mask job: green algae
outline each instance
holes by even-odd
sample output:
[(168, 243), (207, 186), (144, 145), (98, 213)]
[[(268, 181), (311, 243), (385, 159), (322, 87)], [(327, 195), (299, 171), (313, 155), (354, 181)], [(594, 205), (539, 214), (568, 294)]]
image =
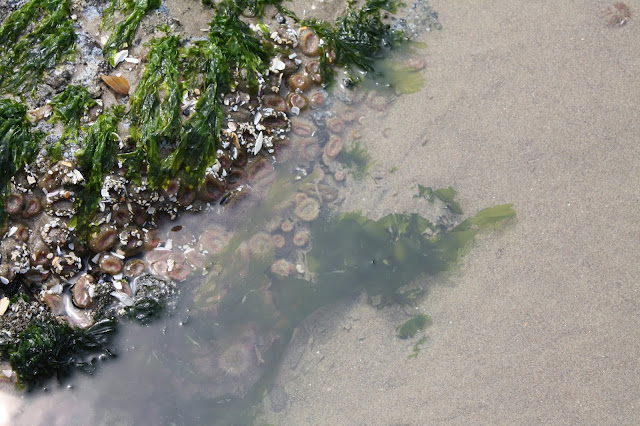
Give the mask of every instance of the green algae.
[(179, 38), (175, 34), (151, 40), (147, 64), (143, 75), (131, 100), (131, 109), (129, 114), (131, 118), (131, 135), (136, 145), (136, 150), (132, 153), (124, 155), (130, 175), (138, 175), (146, 163), (148, 181), (152, 188), (157, 188), (163, 185), (168, 176), (167, 166), (162, 165), (159, 150), (159, 143), (172, 141), (178, 136), (181, 124), (181, 106), (183, 85), (180, 81)]
[(117, 161), (116, 153), (118, 149), (120, 138), (118, 134), (118, 124), (124, 113), (124, 106), (116, 106), (106, 111), (100, 116), (89, 130), (83, 141), (81, 149), (77, 151), (76, 156), (79, 170), (85, 176), (86, 184), (79, 192), (76, 198), (75, 206), (77, 210), (76, 214), (70, 223), (70, 227), (74, 227), (80, 230), (87, 230), (101, 198), (101, 191), (104, 177), (115, 168)]
[(61, 93), (53, 97), (51, 103), (53, 110), (53, 115), (50, 121), (61, 121), (64, 127), (59, 143), (65, 146), (71, 143), (77, 143), (81, 127), (81, 121), (87, 114), (90, 108), (96, 106), (97, 102), (89, 95), (87, 88), (74, 85), (70, 85)]
[(0, 99), (0, 168), (2, 172), (0, 176), (0, 226), (6, 220), (5, 198), (8, 193), (11, 178), (20, 170), (35, 159), (40, 141), (44, 135), (40, 132), (32, 132), (33, 125), (27, 115), (27, 106), (20, 102), (9, 99)]
[(392, 29), (389, 25), (382, 22), (381, 15), (384, 11), (392, 13), (396, 12), (401, 3), (395, 0), (367, 0), (360, 9), (355, 9), (355, 1), (349, 1), (345, 14), (337, 19), (334, 26), (325, 21), (313, 20), (303, 20), (300, 25), (309, 27), (323, 39), (326, 47), (321, 48), (321, 73), (326, 84), (330, 85), (334, 79), (335, 73), (332, 65), (345, 66), (351, 73), (351, 79), (355, 82), (359, 81), (359, 77), (355, 77), (355, 71), (370, 73), (375, 71), (374, 64), (388, 55), (390, 49), (406, 41), (407, 37), (403, 32)]
[(109, 340), (116, 328), (116, 321), (111, 318), (105, 318), (85, 330), (74, 329), (67, 324), (55, 320), (32, 323), (14, 339), (9, 338), (5, 335), (0, 337), (0, 352), (4, 358), (8, 360), (12, 368), (16, 372), (18, 379), (18, 384), (30, 388), (54, 376), (61, 380), (70, 373), (74, 367), (82, 368), (85, 372), (91, 372), (96, 368), (92, 363), (84, 360), (84, 355), (99, 352), (105, 352), (113, 357), (113, 353), (108, 349)]
[(412, 353), (407, 356), (407, 360), (408, 359), (416, 358), (419, 354), (421, 349), (421, 346), (427, 342), (427, 337), (422, 337), (412, 348)]
[(350, 173), (357, 179), (361, 179), (368, 174), (371, 168), (376, 163), (371, 158), (371, 156), (367, 150), (359, 141), (354, 141), (349, 148), (344, 147), (337, 158), (337, 160), (349, 168), (350, 168)]
[(419, 332), (423, 331), (425, 327), (429, 325), (431, 321), (430, 316), (423, 314), (418, 314), (396, 328), (396, 334), (399, 338), (406, 339), (413, 337)]
[(115, 67), (115, 55), (119, 51), (131, 47), (134, 37), (142, 19), (146, 14), (150, 10), (159, 8), (162, 4), (161, 0), (139, 0), (134, 3), (129, 1), (117, 3), (117, 0), (113, 0), (107, 13), (111, 13), (114, 9), (119, 8), (130, 13), (116, 25), (115, 29), (108, 39), (103, 49), (103, 54), (108, 60), (111, 65)]
[(0, 90), (16, 94), (22, 94), (30, 91), (34, 93), (45, 71), (52, 69), (64, 59), (70, 57), (73, 52), (76, 35), (72, 25), (69, 0), (31, 0), (7, 17), (0, 29)]

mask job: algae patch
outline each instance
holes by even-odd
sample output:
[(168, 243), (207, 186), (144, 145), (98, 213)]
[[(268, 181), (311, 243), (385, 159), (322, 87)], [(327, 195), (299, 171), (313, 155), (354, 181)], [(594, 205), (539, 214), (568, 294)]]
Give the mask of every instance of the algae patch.
[(7, 17), (0, 29), (0, 90), (16, 94), (22, 94), (30, 91), (34, 93), (45, 71), (52, 69), (64, 59), (71, 56), (73, 52), (76, 35), (72, 25), (69, 0), (31, 0)]
[(429, 325), (431, 321), (430, 317), (424, 314), (418, 314), (396, 328), (397, 336), (403, 339), (407, 339), (412, 337), (419, 332), (423, 331), (425, 327)]

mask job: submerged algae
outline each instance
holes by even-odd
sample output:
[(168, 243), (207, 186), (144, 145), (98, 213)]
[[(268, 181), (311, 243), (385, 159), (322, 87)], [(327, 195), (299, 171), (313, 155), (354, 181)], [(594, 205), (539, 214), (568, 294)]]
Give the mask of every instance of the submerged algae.
[(355, 2), (350, 0), (344, 15), (338, 18), (334, 26), (326, 22), (315, 20), (303, 20), (300, 25), (309, 27), (319, 35), (324, 41), (327, 47), (322, 47), (320, 56), (321, 68), (321, 73), (326, 84), (331, 84), (334, 78), (335, 71), (332, 67), (333, 64), (345, 67), (352, 72), (351, 80), (356, 82), (360, 79), (352, 74), (354, 70), (369, 73), (374, 71), (374, 63), (388, 55), (389, 50), (401, 43), (407, 41), (407, 36), (401, 31), (392, 29), (389, 25), (382, 22), (381, 15), (383, 11), (395, 13), (401, 3), (396, 0), (367, 0), (359, 10), (354, 7)]
[(406, 339), (415, 336), (416, 333), (423, 331), (426, 326), (429, 325), (431, 320), (430, 317), (424, 314), (418, 314), (408, 320), (404, 323), (397, 327), (396, 331), (399, 338)]

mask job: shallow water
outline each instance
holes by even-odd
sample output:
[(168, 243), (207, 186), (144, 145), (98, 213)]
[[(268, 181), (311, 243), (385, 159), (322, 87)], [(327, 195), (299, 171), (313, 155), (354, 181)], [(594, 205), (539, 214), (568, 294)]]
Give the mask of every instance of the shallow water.
[[(202, 274), (178, 284), (177, 307), (164, 313), (165, 317), (143, 326), (123, 320), (113, 343), (114, 357), (96, 356), (93, 361), (98, 367), (92, 376), (77, 373), (60, 383), (53, 381), (26, 394), (4, 390), (0, 400), (5, 416), (0, 423), (15, 424), (246, 424), (251, 422), (265, 392), (270, 390), (274, 400), (279, 388), (271, 388), (292, 336), (302, 320), (317, 309), (351, 295), (364, 283), (370, 285), (372, 295), (386, 287), (384, 279), (376, 288), (373, 283), (386, 267), (375, 260), (386, 261), (388, 247), (370, 238), (367, 243), (349, 236), (356, 224), (336, 230), (338, 247), (334, 248), (332, 240), (306, 242), (295, 241), (294, 235), (326, 235), (327, 229), (313, 230), (338, 214), (344, 198), (357, 179), (372, 179), (368, 169), (345, 166), (322, 153), (330, 133), (321, 126), (312, 139), (292, 136), (291, 147), (278, 153), (275, 163), (269, 162), (243, 189), (240, 196), (223, 206), (214, 204), (206, 213), (186, 215), (163, 230), (176, 245), (194, 240), (203, 245), (201, 237), (209, 232), (211, 240), (205, 250), (214, 251), (221, 245), (226, 248)], [(394, 94), (388, 91), (372, 94), (366, 102), (351, 103), (349, 98), (361, 96), (340, 88), (326, 106), (312, 112), (331, 111), (346, 120), (346, 130), (338, 130), (347, 146), (358, 139), (363, 126), (361, 118), (373, 111), (384, 114), (393, 107)], [(422, 271), (437, 272), (441, 266), (438, 261), (432, 265), (404, 252), (396, 259), (405, 272), (388, 286), (392, 292), (403, 283), (408, 284)], [(442, 204), (430, 206), (425, 199), (420, 213), (441, 226), (435, 232), (456, 225)], [(337, 253), (346, 258), (354, 254), (354, 271), (347, 273), (321, 264)], [(310, 247), (327, 251), (315, 255), (316, 271), (327, 276), (316, 289), (312, 283), (307, 260)], [(290, 278), (274, 276), (271, 266), (278, 258), (284, 262), (278, 273)], [(420, 86), (419, 72), (413, 71), (413, 83), (407, 91), (415, 91)], [(294, 230), (281, 230), (283, 220), (291, 223)], [(302, 209), (305, 200), (319, 200)], [(286, 393), (279, 400), (286, 407)], [(364, 244), (370, 250), (358, 254)], [(334, 177), (336, 171), (347, 177)], [(311, 123), (311, 112), (304, 119)], [(361, 140), (365, 151), (368, 141)]]

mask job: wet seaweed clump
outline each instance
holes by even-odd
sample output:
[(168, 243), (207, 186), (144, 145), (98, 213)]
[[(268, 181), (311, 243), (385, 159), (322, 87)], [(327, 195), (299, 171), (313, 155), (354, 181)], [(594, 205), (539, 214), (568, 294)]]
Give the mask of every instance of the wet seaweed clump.
[(30, 388), (54, 376), (61, 380), (68, 375), (75, 366), (86, 372), (92, 372), (95, 368), (92, 361), (86, 358), (90, 354), (103, 353), (114, 356), (108, 347), (110, 338), (115, 330), (116, 324), (115, 319), (105, 318), (87, 329), (83, 330), (73, 328), (67, 324), (52, 319), (47, 321), (39, 321), (31, 323), (15, 337), (9, 336), (5, 330), (0, 337), (0, 352), (4, 358), (8, 360), (13, 370), (17, 373), (18, 384)]
[(76, 205), (77, 213), (69, 227), (83, 230), (87, 230), (91, 220), (102, 197), (101, 192), (105, 175), (112, 171), (117, 163), (116, 154), (118, 150), (120, 140), (117, 127), (118, 123), (124, 112), (124, 107), (117, 106), (102, 114), (90, 129), (83, 141), (82, 147), (76, 154), (79, 169), (85, 177), (86, 185), (81, 189), (80, 194), (76, 199)]
[(59, 141), (60, 148), (72, 144), (77, 144), (81, 128), (81, 124), (88, 114), (89, 109), (97, 105), (97, 103), (89, 94), (87, 88), (75, 85), (70, 85), (62, 92), (52, 98), (51, 103), (53, 111), (52, 121), (60, 120), (65, 127)]
[(70, 6), (70, 0), (30, 0), (17, 10), (10, 14), (0, 28), (0, 90), (16, 94), (34, 92), (45, 71), (52, 69), (64, 59), (70, 57), (74, 50), (76, 35), (72, 25)]

